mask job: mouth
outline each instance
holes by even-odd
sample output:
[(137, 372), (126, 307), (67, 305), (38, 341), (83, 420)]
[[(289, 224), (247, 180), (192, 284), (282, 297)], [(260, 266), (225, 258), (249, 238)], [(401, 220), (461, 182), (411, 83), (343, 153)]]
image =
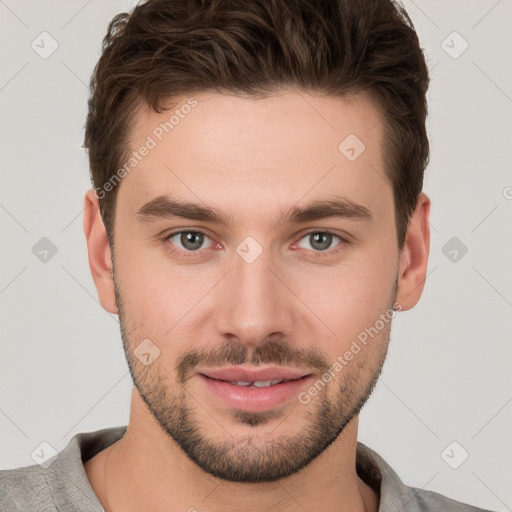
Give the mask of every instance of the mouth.
[(212, 379), (233, 383), (238, 383), (239, 385), (246, 386), (252, 383), (263, 383), (261, 387), (265, 387), (278, 383), (275, 381), (286, 381), (298, 379), (311, 374), (308, 372), (286, 367), (278, 367), (256, 368), (235, 366), (221, 368), (207, 369), (200, 372), (203, 375)]
[(261, 388), (274, 386), (280, 384), (284, 382), (288, 382), (291, 380), (298, 380), (296, 379), (274, 379), (276, 380), (256, 381), (222, 381), (224, 382), (228, 382), (233, 385), (247, 387), (254, 387)]
[(290, 368), (278, 367), (259, 369), (236, 367), (229, 367), (217, 369), (205, 369), (198, 372), (198, 376), (204, 384), (208, 392), (230, 408), (246, 411), (262, 411), (269, 410), (284, 404), (297, 396), (301, 389), (307, 385), (314, 377), (311, 373)]

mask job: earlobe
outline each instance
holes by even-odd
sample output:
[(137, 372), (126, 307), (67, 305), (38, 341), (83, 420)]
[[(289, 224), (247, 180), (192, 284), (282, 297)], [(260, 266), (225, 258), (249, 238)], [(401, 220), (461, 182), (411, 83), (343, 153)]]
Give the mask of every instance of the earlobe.
[(430, 200), (426, 194), (421, 193), (419, 197), (414, 211), (410, 218), (405, 243), (400, 255), (400, 265), (398, 279), (398, 288), (395, 301), (401, 305), (400, 309), (404, 311), (410, 309), (416, 305), (420, 298), (424, 288), (427, 268), (430, 245), (430, 227), (429, 223), (430, 207)]
[(84, 209), (83, 228), (87, 243), (89, 264), (91, 272), (97, 291), (100, 302), (105, 309), (111, 313), (118, 314), (115, 298), (114, 285), (112, 271), (112, 263), (111, 252), (105, 227), (101, 216), (98, 198), (95, 196), (93, 188), (87, 191), (84, 200)]

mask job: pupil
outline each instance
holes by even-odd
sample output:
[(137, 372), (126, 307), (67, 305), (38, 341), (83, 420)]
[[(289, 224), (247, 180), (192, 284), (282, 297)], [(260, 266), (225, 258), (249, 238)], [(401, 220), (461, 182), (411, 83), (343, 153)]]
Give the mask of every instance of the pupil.
[[(317, 248), (319, 250), (323, 250), (327, 249), (330, 245), (332, 237), (332, 235), (328, 233), (315, 233), (316, 234), (312, 235), (314, 242), (313, 244), (312, 242), (312, 246)], [(316, 243), (319, 242), (319, 244)]]
[(197, 249), (201, 247), (202, 243), (202, 235), (199, 233), (192, 232), (188, 232), (181, 235), (181, 242), (183, 246), (191, 250)]

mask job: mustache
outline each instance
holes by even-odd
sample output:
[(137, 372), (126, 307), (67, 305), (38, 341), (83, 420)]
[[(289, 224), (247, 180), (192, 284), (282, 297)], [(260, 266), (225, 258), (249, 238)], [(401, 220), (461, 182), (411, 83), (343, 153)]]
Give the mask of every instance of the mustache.
[(236, 342), (230, 341), (223, 345), (210, 350), (205, 348), (187, 351), (179, 359), (176, 368), (178, 382), (182, 384), (190, 377), (194, 369), (199, 366), (216, 367), (231, 365), (251, 364), (257, 366), (261, 364), (273, 364), (279, 366), (285, 365), (318, 370), (322, 373), (326, 372), (330, 366), (327, 361), (326, 354), (315, 347), (307, 348), (298, 348), (291, 345), (288, 341), (271, 340), (255, 349), (250, 349)]

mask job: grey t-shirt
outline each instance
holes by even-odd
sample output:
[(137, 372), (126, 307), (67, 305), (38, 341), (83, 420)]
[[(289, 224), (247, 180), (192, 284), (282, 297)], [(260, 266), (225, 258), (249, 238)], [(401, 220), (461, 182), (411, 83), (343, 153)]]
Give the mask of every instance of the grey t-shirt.
[[(83, 433), (79, 433), (72, 437), (66, 447), (53, 458), (44, 463), (45, 468), (37, 464), (20, 468), (0, 471), (0, 512), (77, 512), (105, 512), (88, 481), (83, 463), (122, 437), (126, 431), (127, 426), (121, 426)], [(391, 467), (375, 452), (360, 442), (357, 443), (356, 464), (358, 475), (380, 495), (379, 512), (417, 512), (421, 511), (436, 512), (490, 512), (448, 498), (433, 492), (405, 486)]]

